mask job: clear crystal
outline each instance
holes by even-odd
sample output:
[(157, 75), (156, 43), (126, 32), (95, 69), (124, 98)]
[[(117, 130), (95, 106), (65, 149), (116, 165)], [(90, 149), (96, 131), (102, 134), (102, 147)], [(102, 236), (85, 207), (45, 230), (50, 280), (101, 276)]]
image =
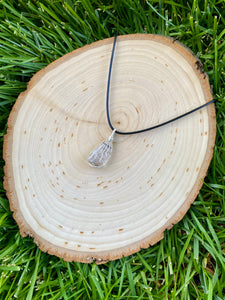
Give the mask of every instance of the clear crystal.
[(109, 160), (111, 156), (113, 147), (113, 140), (116, 129), (114, 129), (114, 130), (109, 138), (99, 145), (96, 149), (91, 152), (88, 158), (88, 162), (90, 166), (100, 168), (105, 166)]

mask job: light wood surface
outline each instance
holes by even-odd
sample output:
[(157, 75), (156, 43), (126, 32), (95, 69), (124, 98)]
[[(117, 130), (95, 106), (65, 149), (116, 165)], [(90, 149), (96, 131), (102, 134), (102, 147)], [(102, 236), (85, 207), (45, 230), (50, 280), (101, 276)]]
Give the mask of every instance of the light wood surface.
[[(71, 261), (91, 262), (95, 260), (99, 263), (129, 255), (159, 241), (163, 236), (164, 230), (170, 228), (182, 218), (198, 194), (207, 171), (212, 155), (216, 132), (215, 113), (213, 104), (184, 118), (152, 131), (135, 135), (123, 136), (115, 135), (112, 157), (106, 167), (99, 169), (90, 167), (87, 160), (89, 153), (111, 134), (106, 118), (105, 105), (106, 87), (113, 37), (84, 47), (68, 54), (37, 73), (30, 82), (27, 91), (20, 95), (10, 115), (7, 134), (4, 141), (5, 177), (4, 184), (14, 217), (18, 224), (22, 235), (31, 235), (42, 250)], [(161, 123), (184, 113), (212, 99), (208, 78), (199, 67), (193, 54), (180, 44), (162, 36), (137, 34), (118, 37), (114, 60), (110, 93), (110, 110), (113, 126), (122, 131), (137, 130)]]

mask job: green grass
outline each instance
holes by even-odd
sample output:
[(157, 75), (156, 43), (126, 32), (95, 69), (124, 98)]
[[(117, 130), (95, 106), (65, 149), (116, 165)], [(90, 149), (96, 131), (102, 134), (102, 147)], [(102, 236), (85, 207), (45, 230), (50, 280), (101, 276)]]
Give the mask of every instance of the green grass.
[[(80, 0), (60, 0), (26, 1), (0, 0), (0, 139), (2, 152), (3, 137), (6, 131), (9, 113), (19, 93), (26, 89), (27, 83), (35, 73), (56, 59), (69, 52), (92, 42), (112, 36), (116, 29), (118, 34), (141, 33), (155, 33), (174, 37), (189, 47), (201, 60), (208, 75), (216, 99), (217, 121), (217, 134), (214, 154), (207, 177), (199, 195), (184, 218), (169, 231), (165, 231), (165, 238), (152, 247), (131, 256), (99, 266), (95, 264), (68, 263), (56, 257), (41, 252), (29, 237), (21, 238), (18, 227), (13, 219), (1, 180), (0, 187), (0, 300), (13, 299), (172, 299), (225, 299), (225, 125), (225, 78), (224, 74), (225, 60), (225, 2), (221, 0), (174, 1), (170, 0), (160, 1), (117, 0), (112, 1)], [(1, 158), (1, 177), (3, 180), (3, 169), (4, 163)]]

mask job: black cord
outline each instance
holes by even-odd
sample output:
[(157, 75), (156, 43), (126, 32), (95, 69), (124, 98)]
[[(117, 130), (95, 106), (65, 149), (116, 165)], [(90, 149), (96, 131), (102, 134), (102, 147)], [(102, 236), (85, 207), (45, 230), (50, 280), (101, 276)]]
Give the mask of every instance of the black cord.
[[(179, 116), (169, 120), (157, 125), (144, 129), (135, 131), (127, 132), (123, 132), (119, 131), (116, 129), (115, 133), (123, 135), (128, 135), (140, 133), (152, 130), (168, 124), (177, 120), (205, 107), (206, 106), (214, 102), (216, 100), (214, 99), (198, 107)], [(113, 61), (114, 56), (115, 48), (117, 37), (117, 33), (115, 33), (112, 51), (109, 68), (108, 79), (107, 85), (106, 102), (106, 108), (107, 120), (109, 125), (112, 130), (115, 130), (111, 122), (109, 111), (109, 94), (111, 78), (111, 74)]]

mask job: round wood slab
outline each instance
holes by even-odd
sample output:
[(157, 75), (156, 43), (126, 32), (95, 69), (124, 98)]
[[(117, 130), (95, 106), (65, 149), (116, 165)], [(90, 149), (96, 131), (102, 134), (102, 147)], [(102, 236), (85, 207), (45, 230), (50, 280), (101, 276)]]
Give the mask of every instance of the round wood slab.
[[(26, 91), (20, 95), (9, 117), (8, 130), (4, 142), (5, 176), (5, 187), (15, 219), (19, 225), (22, 236), (30, 235), (42, 250), (70, 261), (91, 262), (95, 260), (99, 263), (129, 255), (153, 244), (163, 238), (163, 231), (170, 228), (182, 218), (196, 197), (201, 187), (212, 156), (216, 130), (214, 103), (184, 118), (152, 131), (130, 136), (115, 135), (112, 158), (106, 167), (99, 169), (90, 167), (87, 160), (90, 152), (111, 134), (106, 117), (105, 105), (107, 80), (113, 37), (84, 47), (67, 54), (36, 74), (31, 80)], [(110, 113), (114, 127), (121, 131), (130, 131), (142, 129), (167, 121), (207, 102), (212, 99), (208, 78), (192, 53), (180, 44), (168, 38), (154, 35), (135, 34), (118, 37), (113, 65), (110, 92)]]

